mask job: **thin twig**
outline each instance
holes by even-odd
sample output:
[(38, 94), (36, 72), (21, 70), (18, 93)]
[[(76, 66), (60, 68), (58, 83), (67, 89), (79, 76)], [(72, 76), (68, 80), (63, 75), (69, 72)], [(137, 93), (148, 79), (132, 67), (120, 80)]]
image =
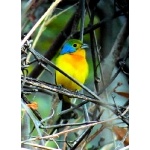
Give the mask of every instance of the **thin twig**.
[(24, 44), (33, 33), (41, 23), (47, 15), (53, 12), (56, 7), (61, 1), (62, 0), (56, 0), (56, 1), (52, 3), (52, 4), (49, 8), (44, 14), (38, 21), (34, 26), (28, 33), (25, 37), (21, 42), (21, 46), (25, 45)]
[[(23, 101), (23, 99), (21, 99), (21, 104), (27, 112), (30, 117), (34, 123), (34, 124), (39, 136), (41, 137), (42, 136), (41, 132), (39, 128), (39, 123), (37, 123), (37, 121), (33, 115), (31, 111), (28, 107)], [(44, 145), (44, 142), (42, 138), (41, 141), (42, 145)]]
[(73, 150), (77, 148), (80, 143), (84, 140), (86, 140), (87, 137), (90, 133), (93, 127), (92, 125), (91, 127), (87, 128), (78, 138), (74, 143), (73, 147), (69, 150)]
[[(117, 11), (116, 13), (109, 17), (105, 18), (98, 23), (97, 23), (92, 26), (84, 28), (84, 35), (91, 32), (91, 31), (95, 30), (99, 28), (105, 23), (114, 19), (121, 16), (121, 11)], [(80, 32), (78, 31), (71, 36), (74, 37), (78, 38), (80, 34)]]
[[(84, 142), (85, 144), (86, 139), (87, 141), (88, 136), (91, 132), (94, 126), (90, 126), (92, 127), (87, 128), (78, 138), (75, 142), (72, 148), (70, 149), (72, 150), (76, 149), (76, 148), (80, 146), (78, 145), (83, 145)], [(102, 112), (99, 116), (98, 114), (98, 117), (96, 117), (97, 122), (101, 116), (103, 112), (102, 110)], [(103, 125), (102, 124), (102, 126), (103, 126)]]
[[(64, 28), (56, 38), (53, 42), (53, 43), (44, 55), (44, 57), (48, 59), (49, 60), (51, 60), (56, 54), (64, 42), (70, 34), (71, 32), (72, 25), (74, 20), (75, 14), (77, 12), (75, 12), (70, 19), (67, 24)], [(36, 78), (40, 75), (43, 70), (43, 67), (39, 65), (37, 65), (30, 74), (30, 77)]]
[(68, 126), (77, 126), (91, 124), (97, 122), (95, 121), (87, 121), (89, 122), (78, 123), (74, 123), (62, 124), (54, 125), (46, 126), (40, 125), (40, 128), (45, 129), (58, 128), (60, 128)]
[[(88, 88), (84, 85), (80, 83), (69, 75), (67, 74), (59, 68), (53, 63), (44, 57), (44, 56), (37, 52), (33, 49), (29, 49), (32, 53), (38, 60), (51, 66), (55, 69), (62, 73), (64, 75), (71, 80), (81, 87), (95, 98), (99, 100), (98, 104), (99, 102), (102, 106), (104, 104), (101, 102), (101, 98), (98, 96)], [(93, 103), (95, 101), (94, 99)]]
[[(42, 123), (52, 118), (54, 114), (54, 110), (52, 108), (52, 114), (49, 116), (41, 120), (40, 123)], [(41, 128), (41, 125), (40, 126)]]
[(42, 148), (42, 150), (62, 150), (60, 148), (56, 149), (57, 148), (52, 148), (44, 146), (42, 146), (38, 144), (30, 143), (27, 142), (22, 144), (28, 145), (39, 148)]
[[(56, 37), (55, 41), (53, 41), (53, 43), (49, 49), (44, 56), (46, 58), (49, 60), (50, 60), (55, 56), (59, 49), (62, 45), (65, 40), (66, 40), (69, 35), (74, 38), (79, 38), (79, 34), (80, 32), (78, 31), (74, 33), (72, 34), (74, 35), (70, 35), (72, 27), (77, 10), (78, 11), (77, 9), (75, 13), (74, 13), (69, 21), (61, 33)], [(106, 18), (101, 21), (99, 22), (101, 23), (96, 24), (91, 27), (88, 27), (84, 29), (84, 35), (90, 32), (91, 31), (101, 27), (101, 25), (108, 21), (109, 21), (119, 16), (120, 16), (121, 12), (122, 11), (118, 11), (118, 12), (110, 17)], [(31, 73), (30, 76), (31, 77), (37, 78), (43, 70), (43, 67), (42, 67), (38, 65), (37, 65)]]
[[(110, 104), (104, 103), (96, 99), (91, 98), (82, 94), (76, 93), (78, 92), (69, 91), (69, 90), (62, 87), (61, 86), (61, 90), (59, 86), (53, 85), (52, 84), (48, 85), (37, 81), (32, 81), (32, 79), (28, 78), (27, 77), (25, 83), (33, 86), (40, 87), (43, 89), (46, 89), (54, 92), (58, 92), (57, 93), (66, 95), (70, 97), (76, 98), (83, 99), (87, 101), (90, 101), (94, 103), (105, 107), (111, 109), (109, 110), (115, 111), (113, 110), (108, 106), (110, 106), (114, 107), (114, 105)], [(24, 79), (21, 80), (24, 81)], [(29, 87), (30, 89), (30, 86)]]
[(80, 39), (83, 43), (83, 38), (84, 28), (85, 14), (85, 0), (80, 0), (79, 4), (80, 4), (81, 15), (81, 19), (80, 30)]
[(119, 118), (119, 116), (116, 117), (102, 121), (94, 123), (88, 125), (84, 125), (76, 128), (63, 131), (55, 134), (42, 137), (43, 136), (39, 137), (33, 138), (26, 140), (25, 140), (20, 143), (23, 143), (31, 141), (39, 140), (44, 139), (55, 138), (60, 136), (61, 135), (68, 133), (74, 132), (78, 130), (93, 126), (100, 124), (107, 123), (105, 122), (110, 122)]
[(125, 147), (120, 149), (121, 150), (129, 150), (129, 145)]
[[(53, 13), (47, 14), (47, 15), (44, 19), (44, 20), (41, 26), (40, 27), (40, 28), (35, 38), (33, 43), (32, 48), (35, 48), (35, 46), (37, 43), (41, 35), (46, 29), (46, 28), (50, 23), (51, 22), (56, 18), (58, 17), (67, 11), (71, 9), (77, 5), (77, 3), (73, 5), (68, 8), (67, 8), (59, 13), (59, 14), (52, 16), (49, 20), (49, 18), (52, 14)], [(30, 52), (27, 58), (27, 61), (29, 61), (31, 56), (31, 54)]]
[(85, 119), (86, 121), (90, 121), (89, 115), (86, 104), (84, 105), (83, 106)]
[(119, 33), (118, 34), (114, 44), (109, 54), (105, 59), (102, 64), (102, 69), (104, 77), (105, 75), (104, 81), (105, 86), (110, 80), (111, 75), (114, 68), (122, 50), (125, 42), (127, 38), (129, 33), (128, 28), (128, 21), (127, 19), (125, 23), (122, 27)]

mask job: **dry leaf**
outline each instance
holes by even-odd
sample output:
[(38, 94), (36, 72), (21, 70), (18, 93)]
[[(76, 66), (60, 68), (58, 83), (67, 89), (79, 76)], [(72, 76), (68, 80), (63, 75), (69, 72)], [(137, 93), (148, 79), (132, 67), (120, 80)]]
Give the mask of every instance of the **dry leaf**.
[[(113, 130), (117, 137), (118, 138), (116, 139), (121, 141), (125, 136), (128, 130), (127, 129), (127, 128), (120, 127), (116, 126), (113, 126)], [(126, 146), (129, 145), (129, 136), (127, 136), (124, 142), (124, 143)]]
[(26, 105), (34, 110), (37, 110), (38, 109), (38, 105), (37, 102), (32, 102), (31, 104), (28, 104)]
[(126, 97), (124, 98), (129, 98), (129, 93), (123, 92), (119, 92), (113, 91), (116, 93), (121, 96)]

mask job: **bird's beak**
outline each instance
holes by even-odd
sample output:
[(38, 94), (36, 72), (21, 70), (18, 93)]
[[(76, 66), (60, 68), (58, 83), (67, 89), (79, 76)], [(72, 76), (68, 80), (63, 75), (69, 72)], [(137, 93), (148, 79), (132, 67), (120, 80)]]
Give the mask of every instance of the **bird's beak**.
[(80, 47), (84, 49), (84, 48), (88, 48), (90, 47), (86, 44), (84, 44)]

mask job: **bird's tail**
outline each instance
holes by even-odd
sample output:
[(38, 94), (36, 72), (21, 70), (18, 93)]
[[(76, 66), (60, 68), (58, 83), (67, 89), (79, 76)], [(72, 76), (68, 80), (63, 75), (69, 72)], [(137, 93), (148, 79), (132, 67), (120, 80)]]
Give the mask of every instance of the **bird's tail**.
[[(71, 104), (70, 99), (69, 97), (65, 95), (59, 94), (60, 101), (61, 99), (62, 101), (62, 111), (66, 110), (70, 108), (71, 108)], [(61, 118), (64, 119), (70, 119), (71, 117), (71, 112), (69, 112), (67, 113), (62, 115)]]

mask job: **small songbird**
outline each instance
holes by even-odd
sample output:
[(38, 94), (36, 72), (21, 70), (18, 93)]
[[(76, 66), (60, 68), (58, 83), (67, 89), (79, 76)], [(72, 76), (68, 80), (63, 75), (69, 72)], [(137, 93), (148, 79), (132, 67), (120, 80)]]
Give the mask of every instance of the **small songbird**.
[[(86, 53), (85, 48), (89, 48), (87, 44), (83, 44), (80, 40), (75, 39), (71, 39), (66, 42), (61, 50), (59, 55), (56, 60), (56, 66), (62, 70), (83, 85), (88, 75), (88, 64), (86, 60)], [(78, 91), (82, 88), (79, 86), (67, 77), (58, 71), (56, 71), (56, 78), (55, 78), (57, 86), (58, 85), (60, 85), (65, 88), (72, 91)], [(70, 101), (72, 100), (67, 96), (59, 94), (59, 97), (62, 101), (62, 111), (70, 108), (71, 106)], [(71, 116), (72, 115), (68, 113), (61, 116), (64, 119), (69, 119)]]

